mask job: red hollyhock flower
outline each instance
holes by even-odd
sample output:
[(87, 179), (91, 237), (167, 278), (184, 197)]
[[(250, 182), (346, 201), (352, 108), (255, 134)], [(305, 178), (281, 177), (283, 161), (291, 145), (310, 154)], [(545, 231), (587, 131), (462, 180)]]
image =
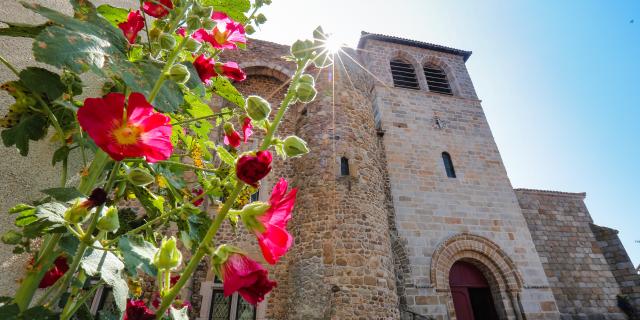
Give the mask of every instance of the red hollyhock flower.
[(237, 49), (237, 43), (246, 43), (245, 31), (243, 25), (230, 19), (227, 15), (221, 12), (214, 12), (211, 18), (216, 22), (216, 26), (209, 32), (203, 28), (198, 30), (191, 36), (195, 39), (201, 42), (207, 42), (217, 49)]
[(176, 34), (180, 35), (184, 37), (186, 36), (186, 29), (183, 27), (181, 27), (176, 30)]
[(242, 129), (243, 135), (243, 142), (246, 143), (251, 135), (253, 134), (252, 127), (253, 129), (253, 126), (251, 122), (251, 118), (247, 117), (245, 117), (243, 121)]
[(234, 148), (238, 148), (239, 147), (241, 143), (241, 139), (240, 134), (236, 131), (232, 129), (228, 132), (225, 132), (224, 138), (223, 139), (223, 143), (230, 146)]
[(171, 0), (156, 0), (154, 1), (148, 1), (144, 2), (143, 7), (143, 11), (149, 15), (158, 18), (163, 18), (168, 14), (170, 9), (173, 9), (173, 4)]
[(60, 255), (54, 262), (54, 264), (45, 274), (38, 287), (41, 288), (46, 288), (51, 286), (68, 271), (69, 267), (66, 257)]
[(222, 265), (220, 270), (223, 281), (223, 291), (225, 296), (229, 296), (237, 292), (248, 302), (254, 305), (264, 300), (264, 296), (272, 290), (278, 284), (268, 279), (268, 272), (260, 264), (237, 252), (229, 253), (228, 259)]
[(144, 28), (145, 22), (139, 10), (129, 12), (127, 17), (127, 21), (118, 24), (119, 29), (120, 28), (130, 44), (134, 44), (136, 40), (139, 31), (140, 31)]
[(163, 114), (156, 112), (141, 93), (134, 93), (130, 94), (126, 108), (127, 112), (126, 117), (122, 118), (125, 107), (125, 96), (120, 93), (109, 93), (103, 98), (87, 98), (77, 113), (78, 120), (82, 128), (86, 131), (96, 144), (113, 158), (118, 161), (129, 157), (145, 157), (148, 162), (155, 162), (169, 158), (173, 149), (170, 139), (172, 129), (169, 124), (170, 118)]
[(193, 64), (202, 82), (208, 85), (211, 81), (211, 78), (218, 76), (215, 69), (215, 63), (214, 59), (210, 58), (206, 58), (202, 53), (194, 60)]
[[(193, 189), (192, 190), (192, 194), (196, 197), (201, 195), (202, 193), (203, 195), (203, 189), (201, 188), (195, 188)], [(193, 205), (197, 207), (198, 206), (199, 206), (204, 202), (204, 198), (202, 197), (200, 198), (192, 201)], [(172, 286), (175, 283), (172, 276), (171, 281)], [(177, 279), (179, 279), (179, 275), (178, 277), (175, 281), (177, 282)]]
[(236, 164), (236, 176), (242, 181), (254, 187), (258, 187), (257, 183), (270, 172), (271, 168), (272, 154), (267, 150), (263, 151), (259, 151), (254, 155), (244, 155), (239, 158)]
[(124, 316), (122, 320), (155, 320), (155, 313), (148, 308), (143, 300), (136, 300), (128, 299)]
[(293, 188), (287, 195), (288, 182), (282, 177), (273, 189), (269, 201), (270, 208), (263, 214), (256, 218), (262, 225), (264, 229), (262, 231), (258, 230), (254, 230), (264, 257), (269, 264), (275, 264), (279, 258), (289, 250), (293, 243), (293, 238), (286, 229), (287, 224), (291, 217), (291, 213), (294, 207), (296, 197), (297, 189)]
[(239, 65), (235, 62), (227, 62), (223, 64), (222, 64), (221, 68), (222, 70), (222, 74), (228, 78), (231, 79), (238, 81), (242, 81), (246, 79), (246, 74), (240, 69)]

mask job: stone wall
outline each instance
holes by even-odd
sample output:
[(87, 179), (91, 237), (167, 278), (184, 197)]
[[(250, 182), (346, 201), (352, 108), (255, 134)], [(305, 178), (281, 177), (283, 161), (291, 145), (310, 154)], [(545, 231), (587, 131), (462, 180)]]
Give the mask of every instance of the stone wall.
[(597, 319), (626, 319), (618, 308), (616, 295), (620, 293), (619, 287), (596, 237), (591, 229), (592, 219), (584, 203), (585, 193), (570, 193), (519, 189), (515, 189), (519, 202), (532, 234), (536, 248), (540, 256), (563, 319), (582, 319), (587, 317)]
[(636, 318), (640, 318), (640, 276), (631, 261), (623, 245), (618, 236), (618, 230), (592, 224), (590, 224), (592, 230), (606, 260), (621, 290), (621, 294), (626, 296), (632, 304), (635, 309), (635, 313)]
[[(408, 258), (409, 276), (402, 279), (404, 296), (400, 297), (411, 311), (441, 319), (455, 318), (455, 314), (448, 286), (448, 268), (455, 262), (448, 259), (472, 260), (479, 264), (488, 264), (482, 269), (488, 279), (495, 278), (496, 283), (507, 283), (502, 272), (517, 273), (523, 279), (517, 297), (512, 297), (505, 287), (497, 287), (495, 299), (504, 318), (515, 319), (523, 312), (528, 319), (553, 318), (558, 316), (554, 300), (541, 264), (486, 119), (461, 56), (406, 45), (367, 39), (359, 56), (364, 65), (374, 75), (373, 108), (378, 127), (384, 132), (383, 140), (396, 225), (400, 239)], [(416, 68), (420, 90), (394, 88), (388, 62), (398, 56)], [(422, 64), (436, 64), (445, 70), (453, 89), (453, 96), (429, 92), (422, 71)], [(449, 248), (457, 253), (443, 259), (440, 264), (435, 264), (432, 257), (438, 248), (446, 244), (452, 236), (468, 234), (479, 240), (463, 240), (458, 244), (475, 243), (469, 246), (455, 244)], [(514, 262), (512, 270), (497, 268), (489, 255), (503, 253)], [(447, 178), (441, 155), (445, 150), (452, 156), (457, 178)], [(437, 288), (432, 274), (444, 274), (441, 288)], [(486, 253), (473, 248), (481, 246), (489, 243)]]

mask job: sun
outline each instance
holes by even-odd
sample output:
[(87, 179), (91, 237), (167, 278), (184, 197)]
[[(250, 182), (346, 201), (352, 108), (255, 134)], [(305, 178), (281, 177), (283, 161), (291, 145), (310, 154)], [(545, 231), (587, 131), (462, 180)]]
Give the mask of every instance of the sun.
[(343, 45), (338, 38), (332, 35), (328, 35), (327, 39), (325, 41), (324, 46), (326, 49), (330, 54), (334, 54), (339, 52), (343, 46)]

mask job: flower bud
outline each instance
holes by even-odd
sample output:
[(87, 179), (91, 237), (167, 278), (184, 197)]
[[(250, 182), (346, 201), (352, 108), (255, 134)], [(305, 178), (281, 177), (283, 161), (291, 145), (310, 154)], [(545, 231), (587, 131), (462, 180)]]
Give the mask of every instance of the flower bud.
[(244, 28), (247, 35), (250, 35), (256, 32), (255, 28), (252, 27), (254, 26), (248, 25), (247, 24)]
[(303, 155), (309, 152), (308, 148), (305, 141), (300, 138), (296, 136), (289, 136), (283, 140), (283, 147), (285, 154), (289, 157), (295, 157)]
[(102, 231), (109, 232), (116, 232), (120, 226), (119, 222), (118, 211), (116, 207), (110, 206), (102, 211), (101, 215), (97, 223), (97, 228)]
[(155, 181), (155, 180), (154, 176), (150, 174), (147, 170), (139, 168), (135, 168), (131, 170), (127, 176), (127, 180), (131, 183), (136, 186), (145, 186)]
[(313, 85), (303, 82), (299, 82), (295, 87), (296, 95), (299, 100), (304, 103), (308, 103), (314, 100), (315, 96), (316, 96), (317, 92)]
[(256, 201), (245, 205), (239, 213), (241, 217), (243, 222), (246, 226), (248, 230), (255, 231), (263, 232), (265, 228), (263, 224), (257, 218), (266, 212), (270, 208), (269, 204), (262, 202)]
[(181, 64), (175, 64), (170, 68), (169, 73), (169, 78), (177, 82), (182, 84), (186, 83), (189, 79), (190, 77), (190, 73), (186, 66)]
[(247, 98), (246, 103), (246, 110), (248, 115), (252, 120), (256, 121), (260, 121), (265, 119), (269, 116), (271, 109), (269, 102), (262, 98), (258, 96), (252, 95)]
[(258, 24), (262, 24), (266, 23), (267, 19), (265, 15), (261, 13), (257, 15), (255, 19)]
[(206, 19), (202, 19), (202, 25), (204, 29), (209, 30), (210, 30), (216, 27), (217, 22), (213, 20), (208, 18), (204, 18)]
[(159, 28), (154, 28), (149, 31), (149, 36), (152, 40), (154, 39), (158, 39), (162, 33), (162, 30)]
[(181, 263), (182, 256), (181, 252), (177, 249), (177, 242), (175, 236), (168, 239), (164, 238), (162, 241), (160, 248), (156, 253), (154, 257), (154, 265), (159, 269), (171, 270), (177, 268)]
[(184, 47), (184, 48), (190, 52), (194, 53), (198, 51), (201, 47), (201, 43), (194, 39), (190, 37), (186, 40)]
[(307, 74), (303, 74), (300, 78), (300, 80), (298, 80), (302, 83), (305, 83), (309, 84), (313, 86), (315, 85), (315, 80), (312, 75)]
[(68, 223), (74, 224), (82, 222), (88, 216), (89, 212), (88, 206), (86, 205), (86, 201), (82, 201), (78, 200), (70, 208), (65, 211), (64, 217), (65, 221), (70, 222)]
[(197, 16), (189, 16), (186, 22), (187, 26), (187, 29), (191, 32), (192, 32), (199, 29), (201, 26), (201, 22), (199, 17)]
[(313, 42), (309, 40), (297, 40), (291, 47), (290, 51), (293, 56), (298, 59), (301, 60), (309, 59), (312, 55), (313, 47)]
[(1, 240), (4, 244), (13, 245), (20, 243), (22, 236), (19, 232), (12, 230), (9, 231), (2, 235)]
[(162, 49), (171, 50), (175, 46), (176, 42), (175, 38), (171, 35), (166, 33), (164, 33), (160, 35), (160, 45)]

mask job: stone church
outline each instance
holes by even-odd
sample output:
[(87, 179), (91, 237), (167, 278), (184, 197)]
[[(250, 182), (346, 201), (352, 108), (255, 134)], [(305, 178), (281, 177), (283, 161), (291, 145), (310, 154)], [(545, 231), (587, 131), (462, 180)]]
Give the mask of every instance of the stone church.
[[(306, 140), (312, 153), (283, 163), (277, 159), (270, 177), (264, 181), (256, 198), (266, 200), (276, 178), (283, 177), (300, 190), (290, 227), (296, 242), (291, 250), (269, 273), (279, 286), (255, 308), (236, 295), (226, 297), (206, 262), (201, 265), (185, 296), (193, 304), (191, 319), (207, 320), (268, 319), (437, 319), (441, 320), (546, 319), (637, 319), (640, 308), (640, 279), (617, 235), (617, 231), (594, 224), (584, 203), (585, 194), (525, 189), (513, 189), (465, 64), (471, 52), (413, 40), (363, 32), (357, 49), (346, 49), (335, 55), (333, 68), (308, 71), (316, 77), (319, 94), (314, 103), (292, 106), (282, 126), (282, 135), (295, 134)], [(249, 78), (237, 84), (242, 93), (261, 95), (277, 106), (296, 67), (280, 58), (288, 53), (288, 46), (252, 39), (246, 52), (225, 52), (227, 59), (238, 59)], [(262, 258), (252, 234), (234, 234), (228, 226), (223, 231), (224, 240), (254, 251), (249, 254), (259, 262)], [(3, 169), (2, 178), (27, 190), (41, 190), (15, 174)], [(93, 313), (109, 303), (108, 289), (100, 290), (92, 305)], [(2, 10), (3, 16), (21, 12), (18, 4), (8, 3), (10, 9)], [(29, 63), (27, 55), (14, 54), (20, 67)], [(15, 197), (11, 188), (5, 188), (2, 199)], [(13, 47), (6, 41), (0, 47), (13, 53)], [(1, 290), (10, 290), (14, 284), (9, 281)], [(129, 4), (130, 0), (117, 0), (118, 4)], [(43, 148), (32, 151), (48, 155)], [(46, 186), (54, 179), (41, 179)], [(3, 259), (12, 257), (2, 252)]]

